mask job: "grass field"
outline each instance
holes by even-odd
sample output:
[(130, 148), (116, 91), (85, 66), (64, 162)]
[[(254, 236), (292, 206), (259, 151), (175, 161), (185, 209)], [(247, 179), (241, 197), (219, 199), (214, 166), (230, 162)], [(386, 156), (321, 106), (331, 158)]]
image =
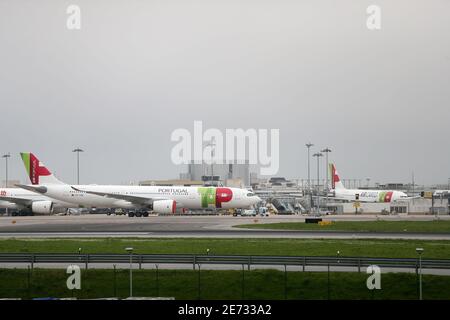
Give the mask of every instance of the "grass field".
[(240, 225), (234, 226), (239, 228), (262, 229), (287, 230), (302, 230), (325, 231), (341, 231), (364, 232), (385, 232), (436, 233), (450, 233), (450, 221), (437, 220), (435, 221), (341, 221), (333, 222), (329, 225), (323, 225), (300, 222), (277, 223), (251, 224)]
[[(366, 288), (367, 275), (363, 273), (330, 273), (329, 290), (327, 273), (289, 271), (286, 275), (282, 271), (270, 270), (236, 271), (218, 271), (168, 270), (133, 270), (133, 295), (151, 297), (173, 297), (180, 299), (320, 299), (417, 299), (417, 280), (415, 274), (381, 274), (381, 290), (371, 291)], [(0, 269), (0, 297), (20, 297), (26, 299), (40, 297), (76, 297), (80, 299), (107, 297), (127, 297), (129, 292), (129, 270), (82, 270), (81, 290), (72, 292), (67, 289), (66, 282), (68, 276), (64, 270), (35, 269), (31, 271), (20, 269)], [(423, 299), (450, 299), (450, 277), (423, 275)]]
[(211, 254), (269, 255), (322, 256), (334, 256), (339, 249), (341, 256), (397, 257), (417, 257), (415, 249), (422, 246), (425, 250), (423, 258), (435, 258), (450, 259), (450, 241), (392, 240), (371, 240), (293, 239), (199, 239), (195, 238), (173, 239), (132, 239), (103, 238), (99, 239), (31, 239), (27, 240), (9, 239), (0, 240), (0, 253), (78, 253), (78, 248), (82, 248), (82, 253), (125, 253), (125, 248), (130, 246), (134, 248), (136, 253), (161, 254), (174, 254), (178, 253), (187, 254), (205, 254), (208, 248)]

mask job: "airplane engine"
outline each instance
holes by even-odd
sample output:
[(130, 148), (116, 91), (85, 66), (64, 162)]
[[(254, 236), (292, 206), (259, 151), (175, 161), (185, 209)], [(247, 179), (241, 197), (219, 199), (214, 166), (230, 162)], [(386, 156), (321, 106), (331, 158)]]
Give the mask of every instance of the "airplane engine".
[(32, 212), (36, 214), (50, 214), (52, 213), (53, 205), (52, 201), (34, 201), (31, 206)]
[(175, 213), (176, 211), (176, 201), (172, 200), (158, 200), (153, 202), (153, 211), (157, 213)]

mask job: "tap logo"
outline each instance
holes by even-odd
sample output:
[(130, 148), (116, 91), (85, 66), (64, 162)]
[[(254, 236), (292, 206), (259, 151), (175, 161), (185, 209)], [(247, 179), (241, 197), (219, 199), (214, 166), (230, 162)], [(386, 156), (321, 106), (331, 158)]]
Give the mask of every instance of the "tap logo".
[(216, 207), (218, 208), (222, 208), (222, 203), (225, 203), (231, 201), (233, 196), (232, 190), (228, 188), (216, 188)]
[(4, 190), (1, 190), (0, 192), (0, 196), (6, 196), (7, 194), (8, 193)]
[(201, 204), (202, 208), (214, 207), (217, 208), (222, 208), (222, 204), (231, 201), (233, 197), (233, 191), (229, 188), (225, 188), (203, 187), (197, 188), (201, 198)]
[(392, 201), (393, 192), (391, 191), (387, 191), (389, 192), (380, 192), (379, 197), (379, 202), (383, 202), (387, 203)]

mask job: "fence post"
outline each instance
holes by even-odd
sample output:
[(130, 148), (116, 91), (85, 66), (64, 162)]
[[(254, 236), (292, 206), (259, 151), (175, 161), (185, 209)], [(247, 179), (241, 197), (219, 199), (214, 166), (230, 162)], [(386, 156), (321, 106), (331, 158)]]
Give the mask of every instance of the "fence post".
[(142, 255), (139, 255), (139, 270), (143, 269), (142, 268)]
[(85, 257), (85, 268), (87, 271), (88, 268), (89, 254), (86, 254)]
[(28, 266), (27, 269), (27, 289), (28, 299), (31, 299), (31, 273), (30, 266)]
[(330, 299), (330, 265), (329, 262), (327, 268), (328, 270), (327, 275), (328, 273), (327, 286), (327, 296), (329, 301)]
[(156, 296), (159, 297), (159, 281), (158, 266), (159, 265), (155, 264), (156, 270)]
[(245, 267), (243, 263), (242, 265), (242, 299), (244, 299), (245, 293), (244, 295), (245, 291)]
[(196, 259), (196, 255), (194, 255), (193, 258), (193, 270), (195, 270)]
[(362, 259), (358, 258), (358, 273), (362, 272), (361, 271), (361, 260)]
[(248, 271), (250, 271), (251, 257), (250, 255), (248, 258)]
[(31, 268), (33, 271), (34, 268), (35, 256), (33, 253), (31, 256)]
[(303, 257), (303, 272), (305, 272), (306, 261), (306, 257)]
[(417, 296), (418, 298), (420, 294), (419, 289), (419, 273), (418, 264), (416, 263), (415, 271), (416, 275), (416, 290)]
[(201, 266), (202, 265), (198, 264), (198, 300), (202, 299), (201, 298)]
[(284, 265), (284, 299), (287, 300), (287, 267), (288, 266)]
[(117, 297), (117, 288), (116, 273), (116, 266), (117, 265), (113, 264), (113, 280), (114, 284), (113, 282), (114, 286), (114, 297)]

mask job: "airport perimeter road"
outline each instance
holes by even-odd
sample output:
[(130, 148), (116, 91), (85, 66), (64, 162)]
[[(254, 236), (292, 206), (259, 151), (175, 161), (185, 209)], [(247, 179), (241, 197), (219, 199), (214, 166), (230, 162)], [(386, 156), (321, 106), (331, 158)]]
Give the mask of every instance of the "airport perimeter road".
[[(0, 217), (0, 237), (135, 237), (197, 237), (226, 238), (230, 237), (239, 238), (314, 238), (358, 239), (362, 238), (397, 239), (450, 240), (450, 234), (404, 233), (389, 233), (322, 231), (263, 230), (236, 229), (231, 226), (235, 225), (256, 223), (297, 222), (304, 221), (304, 216), (239, 217), (223, 216), (155, 216), (136, 218), (131, 218), (124, 216), (86, 215), (78, 216), (46, 216), (24, 217)], [(393, 221), (398, 220), (433, 220), (434, 216), (380, 216), (381, 219)], [(327, 216), (325, 219), (369, 221), (378, 219), (375, 215), (365, 216)], [(444, 216), (439, 219), (449, 219), (450, 217)]]

